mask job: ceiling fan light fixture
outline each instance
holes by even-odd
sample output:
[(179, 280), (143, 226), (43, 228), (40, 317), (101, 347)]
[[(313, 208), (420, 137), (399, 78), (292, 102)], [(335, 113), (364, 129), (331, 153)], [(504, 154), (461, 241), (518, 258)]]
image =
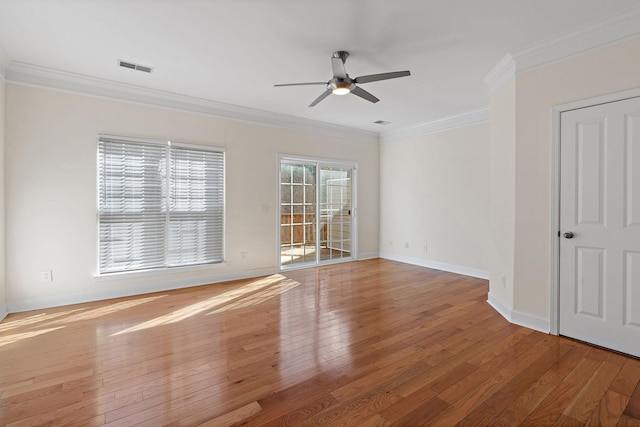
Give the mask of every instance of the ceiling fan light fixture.
[(345, 95), (350, 93), (351, 92), (350, 85), (348, 84), (339, 84), (341, 85), (336, 85), (336, 86), (333, 90), (333, 94), (338, 95)]
[(326, 89), (308, 106), (313, 107), (332, 94), (343, 96), (351, 93), (372, 103), (376, 103), (380, 100), (372, 94), (360, 87), (359, 84), (410, 76), (409, 70), (366, 75), (354, 78), (349, 77), (344, 66), (349, 53), (345, 51), (337, 51), (332, 54), (331, 62), (333, 73), (333, 77), (327, 83), (318, 82), (277, 84), (273, 86), (295, 86), (318, 85), (325, 85)]

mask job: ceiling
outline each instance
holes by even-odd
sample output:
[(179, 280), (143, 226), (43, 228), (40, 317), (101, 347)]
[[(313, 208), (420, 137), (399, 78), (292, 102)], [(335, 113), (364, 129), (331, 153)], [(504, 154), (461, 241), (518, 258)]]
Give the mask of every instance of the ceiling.
[[(0, 50), (4, 50), (5, 64), (25, 64), (153, 89), (246, 108), (376, 132), (411, 127), (484, 108), (488, 105), (489, 91), (482, 79), (507, 53), (640, 4), (638, 0), (237, 0), (0, 0)], [(335, 50), (348, 50), (351, 54), (346, 63), (346, 70), (352, 77), (396, 70), (411, 70), (411, 77), (368, 83), (362, 87), (381, 99), (374, 105), (353, 95), (329, 97), (312, 109), (307, 106), (325, 89), (321, 86), (273, 87), (277, 83), (327, 81), (332, 77), (330, 57)], [(149, 74), (118, 67), (118, 59), (153, 67), (153, 72)], [(392, 122), (385, 127), (372, 123), (378, 120)]]

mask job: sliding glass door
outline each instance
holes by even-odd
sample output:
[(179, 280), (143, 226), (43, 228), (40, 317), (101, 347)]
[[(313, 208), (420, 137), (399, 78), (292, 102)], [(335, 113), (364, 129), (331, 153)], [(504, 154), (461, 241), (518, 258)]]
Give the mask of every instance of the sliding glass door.
[(279, 219), (280, 264), (283, 268), (317, 264), (353, 259), (353, 251), (354, 209), (352, 201), (355, 166), (316, 161), (284, 158), (280, 160)]
[(320, 220), (321, 224), (319, 257), (321, 261), (351, 257), (351, 251), (352, 205), (351, 201), (352, 181), (352, 169), (343, 167), (320, 166)]
[(315, 164), (292, 163), (282, 161), (280, 168), (280, 245), (281, 265), (289, 265), (310, 263), (315, 262), (316, 252), (316, 232), (317, 224), (316, 219), (317, 203), (316, 192), (317, 170)]

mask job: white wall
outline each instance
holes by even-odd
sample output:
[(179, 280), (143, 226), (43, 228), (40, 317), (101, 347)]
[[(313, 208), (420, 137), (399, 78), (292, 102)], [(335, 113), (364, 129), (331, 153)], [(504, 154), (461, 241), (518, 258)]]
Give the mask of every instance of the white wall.
[(4, 158), (5, 146), (5, 80), (0, 75), (0, 321), (7, 315), (6, 306), (6, 297), (5, 284), (6, 280), (5, 267), (5, 211), (4, 186), (5, 166)]
[[(381, 257), (482, 277), (488, 277), (489, 262), (488, 257), (489, 226), (490, 134), (490, 123), (482, 123), (437, 133), (381, 143), (380, 166), (380, 243)], [(422, 247), (427, 243), (427, 253)]]
[[(515, 208), (514, 243), (509, 252), (514, 259), (513, 296), (513, 311), (535, 320), (549, 321), (551, 250), (557, 231), (551, 224), (552, 148), (552, 127), (551, 114), (553, 106), (640, 87), (640, 40), (635, 39), (575, 57), (519, 75), (515, 79), (515, 116), (506, 115), (494, 117), (494, 105), (492, 101), (492, 127), (507, 132), (515, 126), (515, 150), (508, 161), (515, 162), (515, 192), (511, 193), (506, 187), (492, 188), (491, 203), (504, 203)], [(492, 264), (491, 293), (498, 292), (499, 283), (494, 280), (493, 269), (501, 266)]]
[(512, 81), (499, 90), (491, 99), (490, 107), (491, 111), (490, 188), (490, 236), (488, 248), (490, 260), (490, 301), (511, 309), (513, 305), (513, 293), (514, 257), (513, 251), (515, 235), (515, 172), (515, 82)]
[[(372, 144), (158, 108), (7, 83), (6, 92), (6, 191), (7, 303), (12, 311), (107, 297), (271, 273), (277, 270), (277, 221), (276, 178), (278, 153), (358, 161), (359, 253), (377, 254), (378, 248), (378, 179), (379, 147)], [(114, 280), (95, 280), (96, 265), (96, 136), (102, 133), (226, 146), (226, 186), (227, 192), (226, 265), (202, 270)], [(41, 283), (40, 271), (53, 270), (54, 283)], [(269, 213), (260, 212), (260, 204), (269, 204)], [(247, 252), (247, 261), (241, 259), (240, 252)]]

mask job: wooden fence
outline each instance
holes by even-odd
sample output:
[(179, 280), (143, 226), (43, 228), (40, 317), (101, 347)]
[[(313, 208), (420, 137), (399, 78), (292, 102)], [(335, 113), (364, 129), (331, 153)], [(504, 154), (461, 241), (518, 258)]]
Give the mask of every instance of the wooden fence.
[[(305, 243), (314, 244), (316, 241), (315, 214), (281, 214), (281, 229), (280, 233), (281, 237), (281, 244), (300, 244)], [(320, 231), (320, 237), (321, 241), (327, 241), (327, 224), (322, 224)]]

